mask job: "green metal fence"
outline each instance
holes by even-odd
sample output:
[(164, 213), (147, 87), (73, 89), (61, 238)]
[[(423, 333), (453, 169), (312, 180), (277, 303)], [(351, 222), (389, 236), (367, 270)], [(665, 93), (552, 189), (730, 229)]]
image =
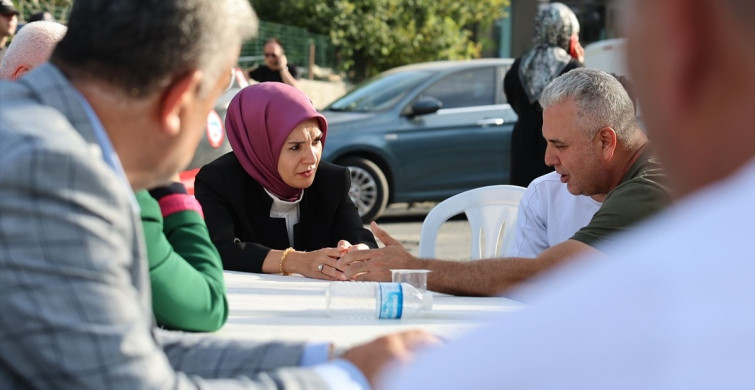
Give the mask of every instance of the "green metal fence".
[(264, 21), (260, 21), (258, 37), (244, 43), (239, 61), (240, 66), (244, 68), (263, 62), (263, 48), (266, 41), (271, 38), (275, 37), (282, 43), (289, 63), (299, 67), (306, 71), (309, 62), (310, 52), (310, 46), (314, 44), (314, 63), (318, 66), (332, 68), (337, 67), (337, 58), (335, 49), (328, 36), (309, 33), (306, 29)]

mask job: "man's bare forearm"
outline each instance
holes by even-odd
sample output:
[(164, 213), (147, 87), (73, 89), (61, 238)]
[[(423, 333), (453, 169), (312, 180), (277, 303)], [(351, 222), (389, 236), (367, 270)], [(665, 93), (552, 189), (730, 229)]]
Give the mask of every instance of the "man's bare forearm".
[(428, 276), (428, 286), (430, 290), (456, 295), (485, 296), (499, 295), (566, 261), (586, 252), (598, 252), (586, 244), (571, 240), (567, 241), (550, 248), (542, 253), (536, 258), (507, 258), (459, 261), (449, 261), (429, 259), (418, 259), (419, 268), (425, 268), (433, 271)]
[(549, 268), (544, 261), (536, 259), (514, 258), (505, 258), (501, 259), (490, 259), (463, 261), (449, 261), (424, 259), (420, 260), (421, 268), (433, 270), (428, 276), (428, 289), (435, 291), (456, 295), (475, 296), (491, 296), (498, 295), (516, 286)]
[(407, 251), (402, 245), (373, 222), (371, 228), (376, 237), (385, 244), (385, 248), (349, 252), (340, 258), (338, 266), (349, 279), (364, 281), (391, 281), (391, 269), (427, 269), (432, 271), (428, 276), (428, 286), (430, 290), (457, 295), (484, 296), (491, 296), (500, 294), (575, 256), (598, 251), (580, 241), (568, 240), (544, 251), (536, 258), (510, 258), (458, 261), (449, 261), (433, 259), (418, 259)]

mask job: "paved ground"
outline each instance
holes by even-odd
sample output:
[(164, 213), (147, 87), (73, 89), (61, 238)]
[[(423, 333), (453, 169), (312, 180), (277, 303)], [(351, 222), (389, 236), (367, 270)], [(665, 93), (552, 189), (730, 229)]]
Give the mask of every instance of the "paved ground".
[[(378, 224), (391, 235), (398, 240), (414, 255), (418, 255), (419, 239), (422, 222), (434, 203), (422, 203), (410, 207), (406, 204), (392, 205), (381, 218), (377, 220)], [(460, 260), (469, 258), (471, 234), (469, 226), (466, 220), (462, 218), (456, 218), (447, 222), (441, 227), (436, 248), (436, 257), (446, 259)]]

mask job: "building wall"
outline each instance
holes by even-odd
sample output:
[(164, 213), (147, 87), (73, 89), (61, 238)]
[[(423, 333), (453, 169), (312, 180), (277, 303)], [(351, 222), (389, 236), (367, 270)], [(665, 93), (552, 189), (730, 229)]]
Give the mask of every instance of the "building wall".
[(323, 81), (300, 79), (298, 82), (300, 87), (311, 100), (318, 110), (322, 109), (350, 90), (354, 86), (349, 83), (341, 81)]

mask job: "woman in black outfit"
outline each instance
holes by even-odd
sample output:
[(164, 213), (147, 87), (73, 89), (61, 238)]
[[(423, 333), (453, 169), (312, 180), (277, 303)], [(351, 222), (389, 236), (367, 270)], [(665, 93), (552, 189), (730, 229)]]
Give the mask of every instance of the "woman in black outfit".
[(260, 83), (243, 88), (231, 101), (226, 115), (226, 129), (233, 151), (204, 166), (196, 177), (195, 194), (202, 207), (211, 239), (219, 251), (225, 270), (263, 273), (300, 274), (312, 278), (344, 280), (338, 260), (346, 252), (377, 247), (374, 236), (363, 226), (356, 207), (349, 198), (350, 176), (347, 168), (321, 161), (322, 150), (327, 134), (327, 121), (315, 108), (307, 96), (295, 87), (282, 83)]
[(542, 109), (539, 104), (538, 100), (543, 89), (556, 77), (582, 65), (584, 51), (578, 42), (579, 24), (575, 15), (567, 6), (561, 3), (550, 3), (540, 8), (535, 20), (534, 47), (527, 53), (516, 60), (506, 75), (504, 81), (504, 89), (508, 102), (519, 116), (512, 134), (510, 177), (510, 184), (526, 186), (536, 178), (553, 170), (544, 163), (546, 143), (542, 135)]

